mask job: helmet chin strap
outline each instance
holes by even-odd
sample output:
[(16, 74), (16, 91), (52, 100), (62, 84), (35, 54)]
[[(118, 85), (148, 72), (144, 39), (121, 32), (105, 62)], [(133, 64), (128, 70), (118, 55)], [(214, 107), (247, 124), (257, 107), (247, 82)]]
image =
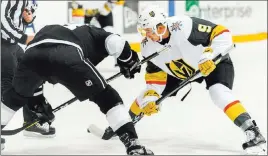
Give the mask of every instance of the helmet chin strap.
[(159, 41), (156, 42), (161, 42), (163, 39), (163, 35), (166, 33), (167, 29), (167, 25), (165, 23), (165, 29), (163, 33), (159, 34), (158, 34), (156, 26), (154, 26), (155, 34), (160, 37)]
[(156, 42), (162, 42), (162, 36), (164, 35), (157, 35), (160, 37), (159, 41)]

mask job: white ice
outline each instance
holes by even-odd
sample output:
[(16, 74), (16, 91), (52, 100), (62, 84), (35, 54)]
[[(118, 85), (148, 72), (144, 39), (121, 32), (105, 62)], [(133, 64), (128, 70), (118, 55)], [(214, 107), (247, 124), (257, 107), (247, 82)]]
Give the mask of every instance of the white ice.
[[(241, 154), (242, 151), (241, 146), (244, 136), (241, 130), (235, 126), (223, 112), (216, 106), (212, 103), (204, 84), (193, 84), (191, 92), (183, 103), (179, 99), (184, 95), (180, 93), (175, 97), (164, 100), (162, 109), (159, 114), (147, 117), (137, 124), (136, 129), (141, 142), (157, 154), (172, 154), (176, 155), (185, 154)], [(100, 113), (99, 108), (91, 102), (85, 101), (84, 103), (76, 102), (56, 113), (56, 119), (53, 125), (56, 127), (57, 135), (55, 138), (45, 139), (29, 138), (25, 137), (20, 133), (14, 136), (6, 137), (6, 147), (2, 154), (15, 155), (29, 154), (34, 155), (53, 155), (66, 154), (71, 155), (116, 154), (125, 155), (125, 149), (119, 140), (103, 141), (85, 131), (90, 124), (96, 124), (104, 129), (107, 125), (104, 115)], [(267, 139), (267, 45), (266, 40), (261, 42), (255, 42), (243, 44), (237, 44), (237, 48), (231, 53), (235, 68), (235, 79), (233, 92), (246, 108), (256, 122)], [(144, 87), (143, 74), (139, 74), (134, 80), (127, 80), (122, 77), (109, 83), (118, 91), (122, 97), (126, 106), (129, 107), (132, 102), (139, 93)], [(60, 85), (46, 85), (45, 95), (54, 108), (55, 107), (73, 97), (69, 91)], [(23, 125), (22, 112), (20, 109), (5, 129), (13, 129)], [(106, 71), (102, 74), (107, 78), (115, 73)], [(111, 59), (110, 65), (113, 66), (113, 60)]]

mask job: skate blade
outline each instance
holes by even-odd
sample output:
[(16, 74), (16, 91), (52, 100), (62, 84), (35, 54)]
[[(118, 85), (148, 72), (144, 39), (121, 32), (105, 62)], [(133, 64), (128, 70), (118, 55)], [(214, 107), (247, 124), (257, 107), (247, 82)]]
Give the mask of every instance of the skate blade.
[(88, 133), (92, 133), (94, 135), (99, 138), (102, 138), (103, 134), (104, 136), (105, 131), (96, 126), (97, 125), (92, 124), (90, 126), (89, 124), (88, 130), (87, 128)]
[(31, 137), (42, 138), (53, 138), (57, 135), (55, 134), (47, 135), (43, 135), (39, 133), (35, 132), (23, 131), (23, 135), (27, 137)]
[(266, 144), (260, 144), (260, 145), (252, 147), (247, 148), (245, 151), (246, 151), (246, 155), (267, 155), (267, 149)]

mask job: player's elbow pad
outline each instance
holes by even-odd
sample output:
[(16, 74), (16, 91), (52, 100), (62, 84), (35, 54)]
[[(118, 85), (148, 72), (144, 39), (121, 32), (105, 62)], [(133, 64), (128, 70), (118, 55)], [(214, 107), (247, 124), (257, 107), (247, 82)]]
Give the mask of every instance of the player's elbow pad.
[[(132, 57), (131, 56), (132, 51), (130, 46), (128, 42), (126, 41), (122, 51), (120, 55), (117, 57), (121, 60), (128, 60)], [(133, 52), (135, 52), (134, 50)]]
[(231, 32), (224, 32), (224, 33), (214, 38), (212, 42), (211, 46), (213, 50), (213, 51), (217, 51), (217, 52), (222, 54), (223, 56), (225, 55), (229, 52), (228, 49), (234, 44)]
[[(109, 55), (115, 56), (117, 58), (119, 57), (126, 47), (127, 46), (129, 46), (127, 42), (121, 37), (115, 34), (112, 34), (108, 36), (105, 41), (105, 47)], [(130, 52), (130, 47), (129, 50)]]

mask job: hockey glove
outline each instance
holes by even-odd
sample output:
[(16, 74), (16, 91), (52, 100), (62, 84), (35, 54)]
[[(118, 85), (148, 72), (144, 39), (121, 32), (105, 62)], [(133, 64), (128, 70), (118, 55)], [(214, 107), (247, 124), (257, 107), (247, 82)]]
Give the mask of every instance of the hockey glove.
[(206, 48), (201, 56), (201, 58), (198, 63), (198, 68), (199, 66), (200, 72), (201, 72), (203, 76), (208, 76), (216, 67), (216, 66), (212, 59), (213, 59), (213, 55), (214, 56), (212, 52), (214, 51), (210, 48)]
[(144, 99), (142, 100), (142, 104), (140, 106), (142, 110), (142, 111), (145, 115), (150, 116), (153, 114), (158, 113), (159, 109), (160, 111), (160, 107), (158, 104), (157, 106), (155, 101), (160, 98), (159, 94), (157, 93), (153, 90), (149, 90), (147, 91), (146, 91), (144, 95)]
[(54, 121), (55, 117), (53, 113), (53, 110), (50, 104), (48, 103), (43, 95), (44, 94), (39, 94), (41, 95), (35, 96), (30, 98), (28, 102), (28, 106), (31, 112), (33, 117), (38, 119), (41, 121), (38, 123), (42, 124), (46, 122), (48, 122), (50, 124)]
[(134, 78), (134, 74), (140, 72), (141, 66), (139, 65), (138, 67), (138, 63), (140, 62), (137, 52), (131, 50), (131, 53), (128, 59), (124, 60), (122, 60), (119, 58), (117, 58), (117, 62), (119, 66), (120, 70), (120, 71), (125, 77), (126, 78), (130, 79)]

